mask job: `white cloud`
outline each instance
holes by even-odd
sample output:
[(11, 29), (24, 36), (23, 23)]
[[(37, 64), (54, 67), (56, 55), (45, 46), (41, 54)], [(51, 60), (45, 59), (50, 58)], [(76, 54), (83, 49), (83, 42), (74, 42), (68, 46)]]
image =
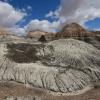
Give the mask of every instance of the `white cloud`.
[(46, 17), (50, 17), (54, 16), (54, 12), (52, 11), (49, 12), (49, 13), (44, 16)]
[(23, 20), (23, 18), (26, 14), (27, 13), (20, 11), (22, 10), (17, 10), (12, 6), (9, 4), (5, 2), (1, 2), (0, 0), (0, 27), (8, 27), (6, 28), (10, 27), (14, 27), (12, 26), (16, 25), (16, 23), (20, 21), (22, 18)]
[(32, 20), (26, 27), (25, 27), (27, 31), (39, 30), (49, 32), (56, 32), (56, 30), (58, 27), (60, 23), (55, 21), (56, 22), (52, 22), (52, 23), (47, 20), (41, 20), (41, 21), (37, 19)]
[(59, 20), (59, 21), (64, 24), (66, 23), (75, 22), (80, 23), (78, 24), (84, 25), (84, 23), (90, 20), (92, 20), (98, 17), (100, 17), (100, 0), (61, 0), (61, 4), (57, 10), (51, 13), (53, 14), (50, 16), (55, 16), (60, 19)]
[(93, 28), (93, 31), (100, 31), (100, 28)]
[[(45, 18), (46, 17), (58, 18), (58, 20), (53, 22), (49, 22), (48, 20), (41, 20), (35, 19), (31, 20), (29, 24), (26, 27), (25, 25), (25, 30), (21, 28), (17, 28), (16, 26), (16, 22), (17, 23), (21, 20), (23, 20), (23, 17), (26, 15), (25, 10), (26, 9), (22, 10), (17, 10), (12, 6), (9, 4), (5, 2), (1, 2), (0, 0), (0, 27), (6, 27), (11, 29), (11, 26), (12, 28), (13, 26), (12, 31), (16, 33), (20, 33), (24, 34), (26, 29), (28, 31), (36, 30), (40, 30), (48, 32), (55, 32), (57, 29), (57, 31), (67, 23), (74, 22), (76, 22), (82, 25), (84, 25), (84, 23), (90, 20), (92, 20), (98, 17), (99, 19), (100, 15), (100, 0), (61, 0), (61, 3), (59, 7), (55, 12), (51, 11), (47, 14), (46, 14)], [(26, 8), (30, 10), (33, 8), (30, 6), (29, 6)]]
[(28, 11), (29, 10), (32, 10), (32, 7), (31, 6), (27, 6)]
[[(0, 1), (0, 26), (1, 28), (5, 28), (11, 32), (12, 33), (19, 34), (23, 35), (21, 34), (25, 34), (25, 30), (21, 28), (20, 29), (17, 25), (16, 27), (16, 23), (17, 23), (22, 20), (23, 20), (23, 18), (28, 14), (26, 14), (24, 10), (24, 12), (21, 10), (16, 9), (11, 5), (9, 3)], [(7, 1), (9, 0), (5, 0)]]
[(4, 2), (8, 2), (8, 0), (4, 0)]

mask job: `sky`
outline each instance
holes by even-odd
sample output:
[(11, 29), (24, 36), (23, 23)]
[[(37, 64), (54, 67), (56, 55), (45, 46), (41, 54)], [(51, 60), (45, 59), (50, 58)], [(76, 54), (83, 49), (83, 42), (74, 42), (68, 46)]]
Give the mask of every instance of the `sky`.
[(39, 30), (49, 32), (56, 32), (62, 29), (65, 25), (70, 23), (75, 22), (81, 25), (89, 30), (100, 30), (100, 0), (0, 0), (0, 28), (5, 28), (14, 33), (21, 35), (27, 34), (30, 31)]

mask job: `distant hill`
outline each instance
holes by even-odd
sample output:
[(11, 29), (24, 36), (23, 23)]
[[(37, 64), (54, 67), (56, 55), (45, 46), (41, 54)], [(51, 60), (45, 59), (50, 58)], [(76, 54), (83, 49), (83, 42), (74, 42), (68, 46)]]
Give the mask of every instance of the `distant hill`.
[(76, 23), (72, 23), (67, 25), (61, 30), (61, 31), (56, 34), (56, 37), (59, 38), (74, 37), (90, 37), (95, 35), (95, 34), (84, 29), (83, 27)]
[(24, 40), (25, 42), (24, 37), (20, 37), (10, 32), (5, 29), (1, 29), (0, 27), (0, 42), (9, 42), (13, 41), (14, 42), (24, 42)]
[(38, 30), (34, 30), (36, 31), (30, 31), (27, 36), (27, 37), (32, 38), (40, 38), (42, 34), (43, 35), (47, 34), (47, 32), (45, 32)]
[(38, 39), (42, 36), (45, 36), (46, 40), (49, 40), (47, 41), (52, 40), (53, 40), (53, 39), (55, 36), (55, 34), (53, 33), (46, 32), (38, 30), (34, 30), (36, 31), (30, 31), (27, 36), (29, 38), (34, 39)]
[(9, 33), (6, 29), (0, 28), (0, 36), (3, 35), (8, 35)]
[(60, 32), (54, 33), (46, 32), (38, 30), (32, 31), (28, 33), (27, 38), (31, 40), (37, 39), (36, 40), (36, 41), (40, 39), (41, 36), (44, 36), (47, 41), (51, 41), (61, 39), (66, 39), (71, 38), (83, 41), (93, 45), (94, 46), (99, 49), (100, 49), (100, 31), (89, 31), (84, 28), (80, 25), (76, 23), (71, 23), (66, 25), (65, 25)]

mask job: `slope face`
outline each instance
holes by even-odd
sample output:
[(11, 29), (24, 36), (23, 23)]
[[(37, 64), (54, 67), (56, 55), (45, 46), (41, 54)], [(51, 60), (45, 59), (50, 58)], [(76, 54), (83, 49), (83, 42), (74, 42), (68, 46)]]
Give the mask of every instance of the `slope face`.
[[(9, 49), (12, 49), (7, 47), (8, 44), (0, 44), (0, 49), (2, 53), (0, 55), (0, 80), (3, 81), (3, 80), (8, 81), (12, 80), (15, 81), (20, 82), (24, 84), (28, 84), (36, 87), (40, 87), (45, 89), (50, 90), (57, 92), (64, 93), (74, 92), (79, 90), (83, 90), (86, 87), (92, 84), (93, 86), (95, 82), (99, 82), (100, 80), (100, 51), (91, 45), (88, 44), (77, 40), (71, 39), (61, 39), (43, 45), (39, 45), (35, 48), (37, 52), (36, 51), (35, 55), (38, 59), (35, 63), (33, 62), (15, 62), (15, 60), (11, 59), (13, 60), (9, 59), (6, 55), (9, 53)], [(18, 44), (14, 44), (16, 45), (12, 48), (14, 49), (17, 48), (17, 52), (20, 52)], [(34, 55), (35, 54), (31, 52), (31, 54), (32, 54)], [(27, 48), (27, 45), (23, 45), (26, 46)], [(20, 45), (20, 46), (24, 47), (21, 45)], [(25, 51), (24, 48), (23, 51)]]
[[(57, 62), (58, 65), (60, 65), (60, 63), (65, 64), (65, 65), (70, 65), (70, 64), (73, 64), (73, 66), (76, 66), (76, 64), (80, 64), (79, 62), (80, 62), (79, 60), (81, 59), (81, 60), (83, 60), (83, 62), (81, 61), (81, 66), (82, 66), (82, 63), (83, 65), (87, 65), (93, 62), (91, 62), (89, 63), (89, 61), (92, 61), (92, 60), (95, 56), (98, 57), (98, 55), (100, 55), (98, 50), (97, 50), (98, 52), (96, 53), (96, 55), (94, 56), (94, 51), (96, 51), (96, 48), (93, 47), (92, 45), (89, 45), (87, 43), (81, 42), (82, 41), (74, 40), (74, 39), (60, 39), (60, 40), (57, 40), (49, 43), (48, 45), (50, 45), (52, 48), (53, 51), (52, 51), (52, 55), (51, 58), (55, 57), (54, 60), (51, 61), (54, 61), (52, 63), (54, 62), (56, 63)], [(85, 57), (89, 56), (88, 58), (84, 59)], [(75, 61), (79, 61), (79, 62), (76, 62), (76, 64), (75, 64)], [(93, 58), (91, 57), (94, 56)], [(89, 58), (91, 58), (91, 60)], [(71, 62), (73, 62), (71, 63)], [(58, 62), (57, 61), (58, 61)], [(86, 62), (87, 62), (87, 63)], [(84, 64), (83, 63), (84, 63)], [(86, 63), (86, 64), (85, 63)]]

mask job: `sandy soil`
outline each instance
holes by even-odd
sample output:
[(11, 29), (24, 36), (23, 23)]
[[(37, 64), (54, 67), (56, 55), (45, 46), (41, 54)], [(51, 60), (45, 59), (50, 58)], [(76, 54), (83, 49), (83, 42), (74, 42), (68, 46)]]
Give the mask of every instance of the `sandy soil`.
[(89, 91), (83, 94), (74, 96), (56, 96), (46, 93), (47, 92), (41, 89), (33, 88), (34, 89), (28, 88), (27, 88), (24, 86), (20, 84), (10, 83), (0, 83), (0, 100), (6, 100), (6, 98), (13, 96), (13, 97), (17, 97), (26, 96), (24, 97), (28, 96), (28, 97), (32, 96), (37, 98), (39, 98), (34, 100), (100, 100), (100, 87), (96, 87), (96, 88)]

